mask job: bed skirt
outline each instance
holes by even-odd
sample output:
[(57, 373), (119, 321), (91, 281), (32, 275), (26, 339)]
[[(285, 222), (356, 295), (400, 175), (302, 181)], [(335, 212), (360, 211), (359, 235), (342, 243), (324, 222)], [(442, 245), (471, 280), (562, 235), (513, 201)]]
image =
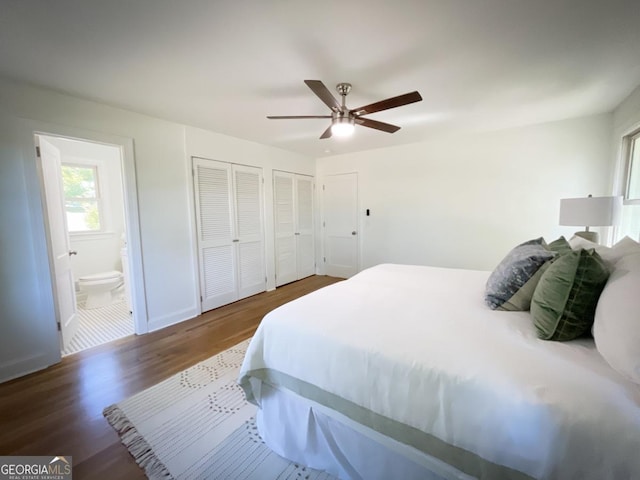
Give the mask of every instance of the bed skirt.
[(429, 480), (458, 479), (468, 480), (472, 478), (451, 466), (412, 447), (405, 445), (357, 423), (336, 412), (287, 390), (275, 388), (261, 381), (261, 386), (253, 391), (260, 391), (257, 424), (261, 437), (274, 452), (287, 459), (331, 474), (341, 479), (363, 479), (370, 480), (395, 478)]

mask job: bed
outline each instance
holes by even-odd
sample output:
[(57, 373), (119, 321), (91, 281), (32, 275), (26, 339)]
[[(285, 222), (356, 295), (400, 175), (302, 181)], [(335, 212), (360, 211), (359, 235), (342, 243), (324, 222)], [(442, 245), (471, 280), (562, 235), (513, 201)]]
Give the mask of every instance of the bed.
[(385, 264), (366, 269), (350, 279), (318, 290), (276, 309), (265, 316), (249, 346), (238, 380), (249, 400), (259, 406), (257, 421), (262, 439), (281, 456), (342, 478), (525, 479), (531, 478), (594, 479), (640, 478), (640, 386), (614, 370), (597, 350), (593, 338), (582, 338), (565, 343), (539, 340), (528, 311), (507, 312), (488, 309), (482, 298), (490, 272), (407, 265)]

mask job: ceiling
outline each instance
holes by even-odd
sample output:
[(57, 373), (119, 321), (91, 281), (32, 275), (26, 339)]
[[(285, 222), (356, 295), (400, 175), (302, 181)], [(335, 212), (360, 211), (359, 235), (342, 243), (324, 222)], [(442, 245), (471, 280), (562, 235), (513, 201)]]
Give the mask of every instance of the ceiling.
[[(301, 0), (0, 0), (0, 75), (123, 108), (316, 157), (409, 143), (470, 130), (504, 128), (612, 111), (640, 82), (640, 11), (635, 0), (354, 0), (313, 2)], [(346, 105), (353, 108), (418, 89), (424, 101), (368, 116), (373, 119), (396, 124), (403, 128), (394, 135), (357, 126), (353, 138), (319, 140), (329, 120), (267, 120), (266, 115), (325, 115), (329, 110), (302, 81), (306, 79), (322, 80), (332, 91), (338, 82), (353, 83)]]

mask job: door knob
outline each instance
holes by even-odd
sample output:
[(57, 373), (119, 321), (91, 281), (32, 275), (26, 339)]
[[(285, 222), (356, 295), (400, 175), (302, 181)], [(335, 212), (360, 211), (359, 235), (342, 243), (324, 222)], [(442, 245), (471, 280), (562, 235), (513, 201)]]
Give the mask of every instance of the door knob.
[(357, 232), (356, 231), (352, 231), (352, 233), (351, 234), (355, 236), (356, 234), (357, 236)]
[(69, 251), (69, 256), (76, 255), (77, 255), (77, 251)]

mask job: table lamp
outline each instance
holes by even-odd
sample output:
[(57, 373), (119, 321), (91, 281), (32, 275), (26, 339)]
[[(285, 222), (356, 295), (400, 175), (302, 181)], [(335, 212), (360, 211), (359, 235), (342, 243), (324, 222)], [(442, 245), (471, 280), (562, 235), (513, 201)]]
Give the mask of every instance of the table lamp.
[(622, 196), (612, 196), (594, 197), (590, 194), (589, 197), (561, 199), (560, 204), (559, 224), (565, 226), (585, 226), (585, 230), (577, 232), (574, 234), (597, 244), (599, 241), (598, 233), (589, 230), (590, 227), (601, 226), (611, 226), (616, 225), (619, 221), (622, 208)]

